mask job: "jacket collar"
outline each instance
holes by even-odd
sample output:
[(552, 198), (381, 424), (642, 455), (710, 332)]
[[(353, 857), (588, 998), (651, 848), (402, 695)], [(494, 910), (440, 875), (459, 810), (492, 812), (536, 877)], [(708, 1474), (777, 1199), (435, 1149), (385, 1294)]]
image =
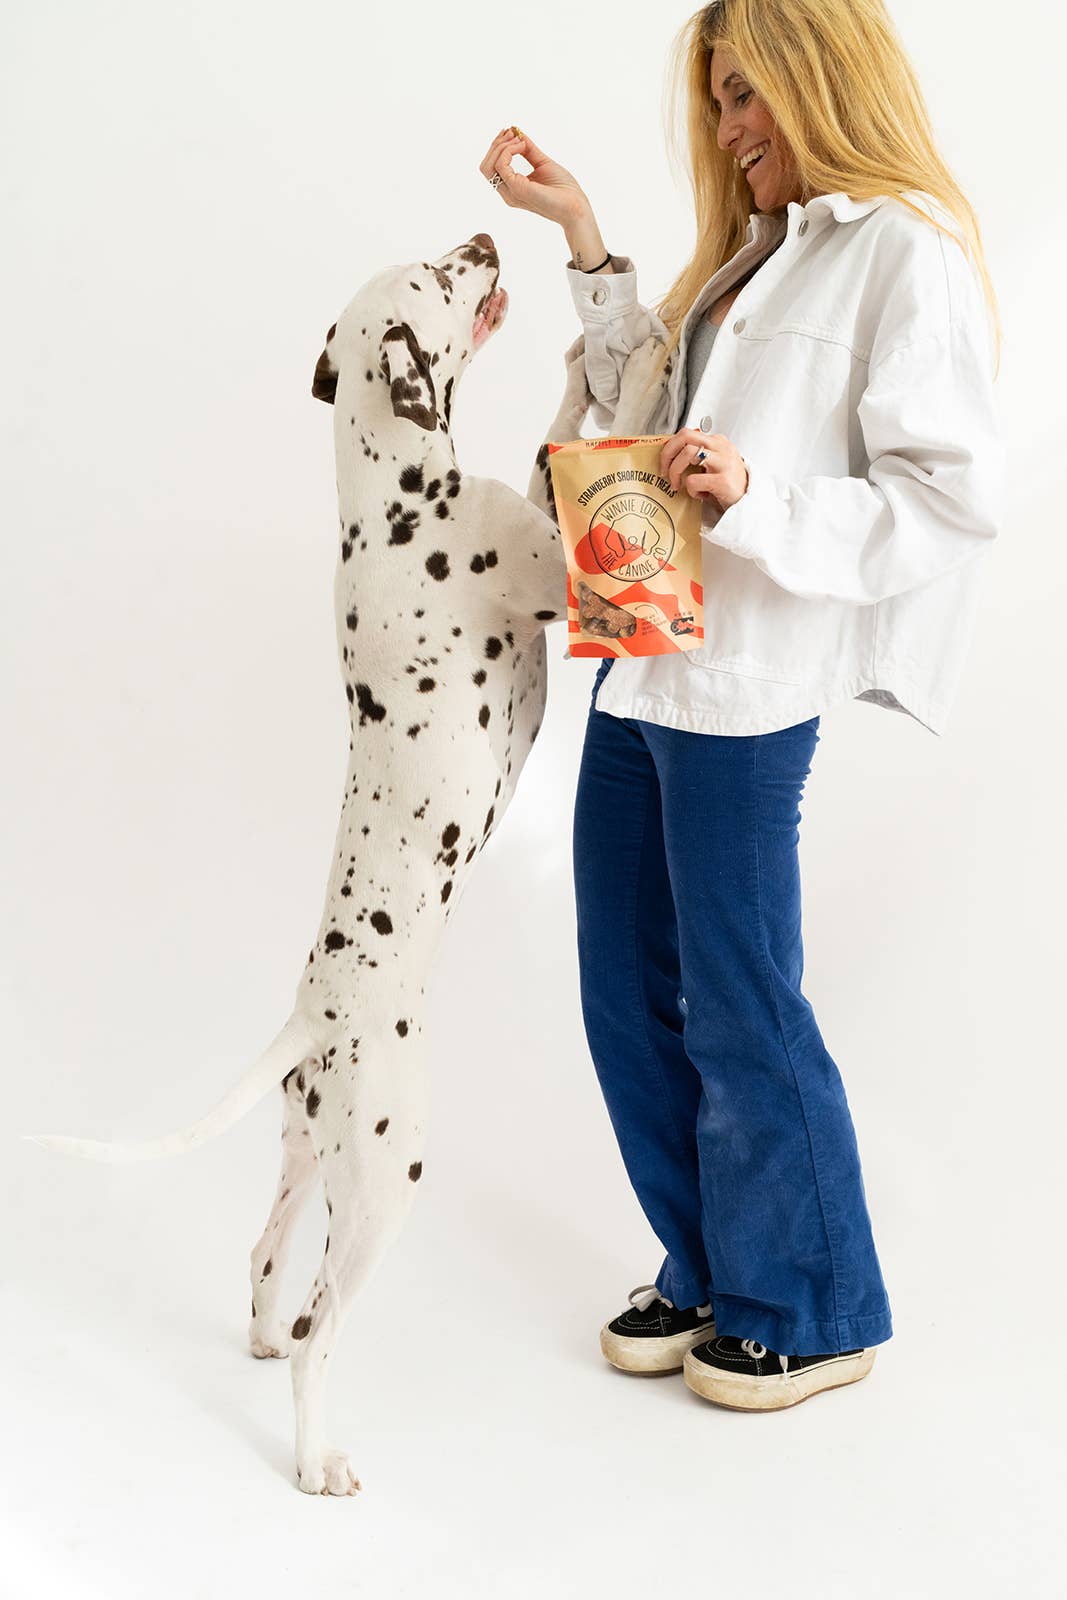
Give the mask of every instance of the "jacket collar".
[(891, 197), (883, 195), (861, 200), (853, 199), (842, 191), (813, 197), (805, 206), (793, 201), (788, 202), (785, 212), (766, 213), (757, 211), (750, 214), (748, 237), (767, 237), (776, 232), (785, 232), (795, 220), (828, 211), (837, 222), (851, 222), (866, 215), (886, 202)]
[(853, 199), (843, 192), (835, 192), (830, 194), (815, 196), (804, 207), (794, 202), (788, 202), (787, 213), (795, 212), (805, 214), (813, 213), (821, 209), (830, 211), (838, 222), (850, 222), (858, 219), (885, 203), (889, 197), (884, 195), (860, 200)]

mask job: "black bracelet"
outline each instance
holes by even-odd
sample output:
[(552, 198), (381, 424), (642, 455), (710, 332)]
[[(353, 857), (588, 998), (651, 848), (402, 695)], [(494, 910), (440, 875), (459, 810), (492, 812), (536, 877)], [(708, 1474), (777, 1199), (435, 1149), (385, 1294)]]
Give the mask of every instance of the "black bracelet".
[(604, 259), (603, 261), (593, 268), (587, 268), (579, 269), (587, 272), (595, 272), (599, 270), (610, 262), (612, 258), (610, 252)]

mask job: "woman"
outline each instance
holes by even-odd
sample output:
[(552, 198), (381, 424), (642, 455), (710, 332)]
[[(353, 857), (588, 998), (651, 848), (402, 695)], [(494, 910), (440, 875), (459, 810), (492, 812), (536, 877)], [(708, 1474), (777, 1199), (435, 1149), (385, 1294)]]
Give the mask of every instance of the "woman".
[(632, 1186), (667, 1254), (659, 1273), (600, 1334), (606, 1358), (629, 1372), (683, 1370), (689, 1387), (715, 1402), (746, 1410), (777, 1409), (865, 1376), (892, 1329), (845, 1091), (801, 986), (803, 965), (797, 823), (823, 708), (853, 697), (906, 713), (937, 734), (957, 686), (976, 598), (976, 560), (997, 534), (1004, 459), (992, 395), (991, 325), (1000, 330), (975, 216), (936, 152), (920, 89), (881, 0), (720, 0), (691, 16), (678, 38), (697, 226), (696, 251), (654, 313), (637, 301), (633, 261), (607, 252), (590, 203), (575, 179), (515, 128), (500, 132), (480, 167), (503, 200), (561, 224), (572, 252), (567, 276), (583, 326), (594, 421), (610, 432), (625, 361), (651, 334), (664, 342), (644, 433), (667, 433), (660, 469), (702, 502), (706, 644), (674, 656), (605, 660), (596, 674), (574, 809), (574, 860), (583, 1015), (592, 1056)]

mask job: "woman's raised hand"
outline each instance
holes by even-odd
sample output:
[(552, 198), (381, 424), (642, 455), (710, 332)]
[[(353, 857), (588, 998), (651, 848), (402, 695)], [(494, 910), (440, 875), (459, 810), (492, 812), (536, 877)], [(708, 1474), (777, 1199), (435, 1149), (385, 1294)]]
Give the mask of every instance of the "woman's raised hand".
[[(525, 135), (510, 126), (497, 134), (478, 168), (488, 181), (497, 173), (502, 177), (496, 191), (507, 205), (527, 210), (566, 227), (574, 223), (590, 208), (588, 199), (572, 174), (550, 158)], [(528, 174), (516, 172), (511, 165), (511, 159), (520, 154), (534, 169)]]

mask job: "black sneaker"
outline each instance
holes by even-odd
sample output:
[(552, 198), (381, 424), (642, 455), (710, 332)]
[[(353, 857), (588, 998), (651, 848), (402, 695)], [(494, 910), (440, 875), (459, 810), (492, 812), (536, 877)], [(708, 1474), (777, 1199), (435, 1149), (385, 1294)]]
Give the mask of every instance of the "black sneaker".
[(602, 1352), (611, 1364), (624, 1371), (638, 1373), (663, 1373), (681, 1371), (684, 1357), (694, 1343), (708, 1340), (715, 1330), (711, 1306), (678, 1309), (659, 1293), (653, 1284), (633, 1289), (628, 1296), (631, 1307), (601, 1328), (600, 1339)]
[(775, 1410), (791, 1406), (820, 1391), (852, 1383), (866, 1376), (874, 1362), (876, 1346), (837, 1353), (781, 1356), (754, 1340), (721, 1335), (687, 1350), (683, 1361), (685, 1383), (699, 1395), (726, 1408), (749, 1411)]

